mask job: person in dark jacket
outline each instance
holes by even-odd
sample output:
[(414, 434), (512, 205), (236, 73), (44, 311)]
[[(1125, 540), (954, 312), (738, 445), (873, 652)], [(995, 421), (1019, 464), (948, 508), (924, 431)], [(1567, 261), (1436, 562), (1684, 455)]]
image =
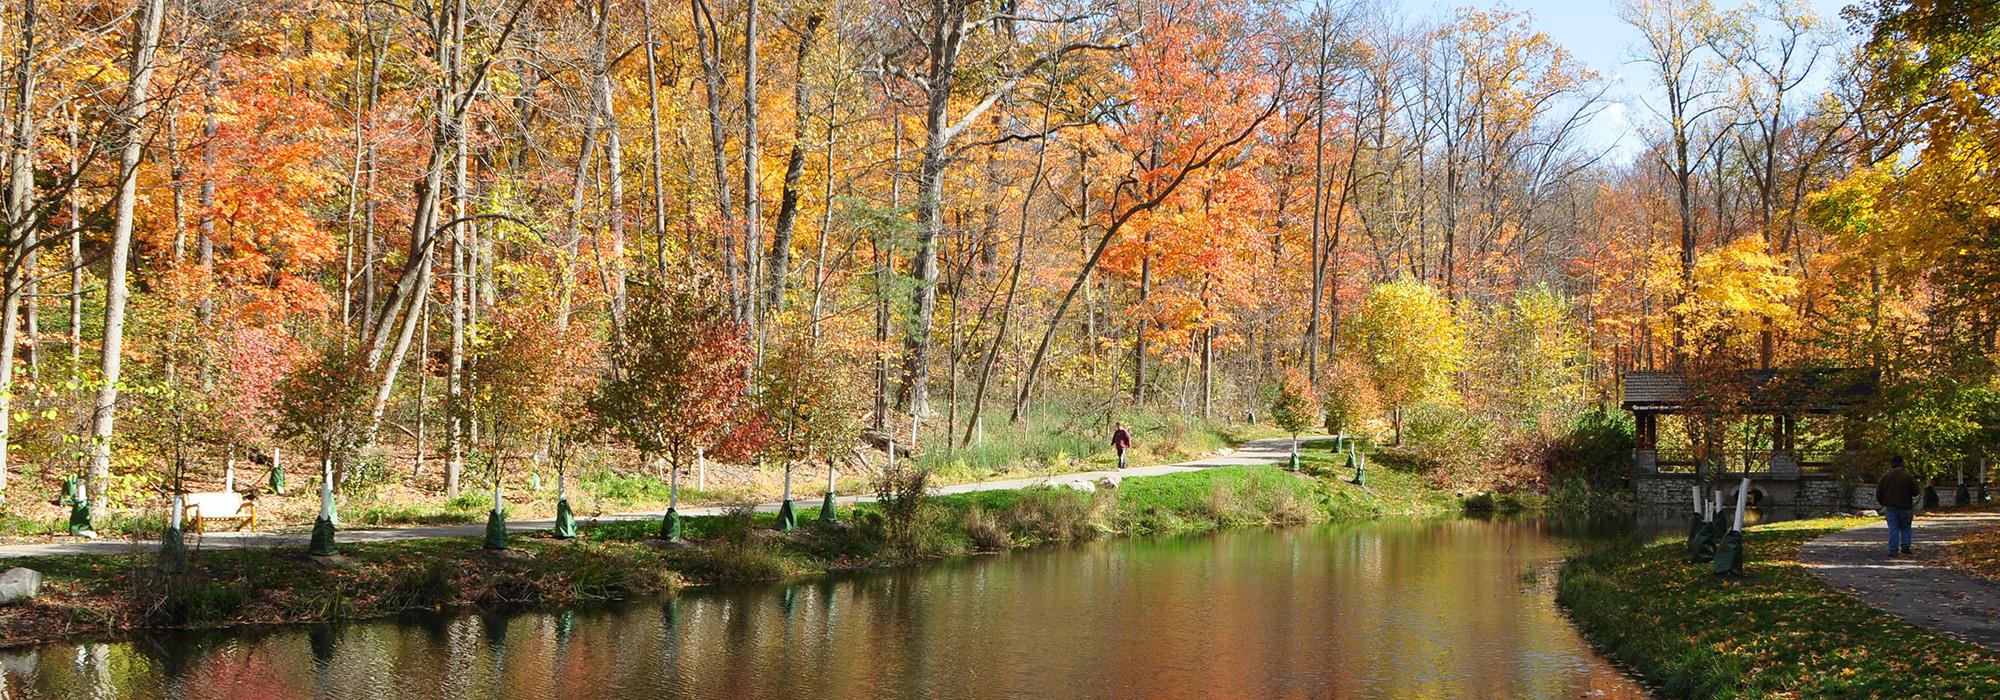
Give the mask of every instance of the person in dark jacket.
[(1118, 423), (1110, 440), (1117, 454), (1117, 468), (1122, 469), (1126, 467), (1126, 453), (1131, 445), (1131, 436), (1124, 424)]
[(1912, 475), (1905, 470), (1902, 456), (1896, 455), (1891, 457), (1891, 469), (1878, 483), (1876, 498), (1883, 507), (1888, 527), (1888, 556), (1911, 555), (1912, 516), (1918, 489), (1917, 484)]

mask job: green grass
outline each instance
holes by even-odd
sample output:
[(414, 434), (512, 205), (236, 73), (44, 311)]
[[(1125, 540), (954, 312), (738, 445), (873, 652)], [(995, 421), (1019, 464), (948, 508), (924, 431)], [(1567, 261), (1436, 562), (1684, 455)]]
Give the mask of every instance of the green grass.
[(1112, 415), (1053, 408), (1029, 414), (1021, 425), (1008, 425), (1003, 414), (988, 418), (983, 441), (957, 448), (956, 432), (946, 441), (943, 435), (927, 434), (915, 459), (932, 469), (939, 483), (960, 483), (1026, 473), (1056, 473), (1113, 467), (1117, 460), (1109, 444), (1113, 421), (1123, 421), (1134, 436), (1134, 448), (1128, 455), (1129, 467), (1183, 461), (1251, 439), (1276, 435), (1273, 429), (1250, 426), (1238, 426), (1178, 414), (1122, 412)]
[(482, 521), (493, 507), (490, 494), (468, 489), (456, 497), (444, 501), (390, 504), (375, 503), (362, 505), (355, 514), (346, 516), (350, 522), (370, 526), (379, 526), (403, 524), (430, 525), (464, 523)]
[(1464, 511), (1464, 504), (1458, 496), (1434, 487), (1430, 479), (1407, 463), (1395, 460), (1388, 452), (1370, 452), (1366, 458), (1366, 485), (1355, 486), (1350, 483), (1356, 473), (1347, 467), (1345, 454), (1335, 454), (1330, 440), (1306, 444), (1301, 450), (1302, 468), (1305, 472), (1321, 476), (1321, 483), (1340, 482), (1346, 487), (1325, 489), (1325, 508), (1334, 519), (1359, 519), (1397, 515), (1426, 515)]
[[(1118, 490), (1118, 529), (1139, 533), (1178, 533), (1229, 527), (1302, 523), (1326, 520), (1333, 514), (1323, 508), (1322, 485), (1309, 475), (1292, 473), (1276, 467), (1229, 467), (1125, 480)], [(1334, 484), (1335, 491), (1352, 488)]]
[(1796, 558), (1799, 546), (1821, 535), (1861, 524), (1854, 518), (1827, 518), (1771, 524), (1747, 530), (1748, 576), (1735, 580), (1713, 577), (1707, 565), (1686, 564), (1682, 540), (1608, 550), (1574, 559), (1563, 566), (1558, 598), (1584, 632), (1608, 652), (1670, 695), (1703, 698), (1831, 697), (2000, 697), (2000, 655), (1911, 625), (1821, 584)]
[[(101, 535), (116, 537), (157, 537), (167, 527), (164, 517), (158, 514), (136, 513), (98, 514), (93, 520), (93, 529)], [(0, 515), (0, 533), (29, 536), (68, 535), (68, 519), (66, 514), (59, 518), (44, 519), (23, 517), (10, 513)]]

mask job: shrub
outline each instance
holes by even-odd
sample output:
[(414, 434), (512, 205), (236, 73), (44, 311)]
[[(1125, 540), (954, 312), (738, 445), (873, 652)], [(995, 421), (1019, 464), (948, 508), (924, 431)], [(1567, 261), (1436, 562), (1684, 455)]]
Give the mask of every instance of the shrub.
[(1012, 548), (1014, 544), (1012, 538), (997, 519), (980, 506), (975, 505), (965, 512), (963, 524), (975, 550), (982, 551), (1004, 551)]
[(452, 575), (457, 567), (456, 563), (438, 560), (420, 568), (403, 569), (397, 573), (384, 597), (384, 607), (393, 610), (418, 609), (435, 609), (451, 601), (457, 591)]
[(803, 574), (809, 567), (783, 552), (775, 545), (756, 536), (755, 503), (744, 502), (730, 505), (713, 522), (712, 538), (709, 546), (686, 550), (678, 557), (680, 567), (695, 579), (713, 582), (746, 582), (776, 580)]
[(739, 502), (727, 506), (715, 521), (714, 537), (720, 547), (740, 547), (748, 545), (751, 539), (755, 524), (755, 512), (756, 504), (752, 502)]
[(1037, 486), (1023, 489), (1020, 498), (1009, 512), (1008, 518), (1014, 529), (1035, 541), (1046, 542), (1067, 542), (1088, 539), (1107, 528), (1105, 516), (1116, 497), (1114, 490), (1104, 489), (1090, 492), (1064, 487)]
[(1405, 438), (1408, 450), (1420, 466), (1445, 483), (1462, 482), (1470, 479), (1495, 457), (1500, 441), (1497, 427), (1491, 421), (1457, 407), (1426, 404), (1407, 410), (1405, 421)]
[(1567, 432), (1556, 439), (1541, 453), (1541, 464), (1553, 483), (1578, 480), (1597, 490), (1620, 489), (1628, 482), (1634, 441), (1633, 424), (1630, 417), (1599, 407), (1580, 413), (1571, 423)]
[(904, 460), (891, 469), (885, 467), (876, 480), (877, 509), (880, 514), (883, 538), (890, 548), (906, 556), (913, 556), (921, 549), (919, 541), (926, 519), (927, 492), (931, 473), (930, 467)]

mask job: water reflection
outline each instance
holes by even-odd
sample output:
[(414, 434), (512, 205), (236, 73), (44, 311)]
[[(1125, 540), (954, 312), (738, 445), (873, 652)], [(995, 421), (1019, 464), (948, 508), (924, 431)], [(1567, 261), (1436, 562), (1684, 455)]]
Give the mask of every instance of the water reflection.
[(1546, 580), (1527, 575), (1602, 532), (1590, 524), (1465, 520), (1378, 522), (1154, 540), (1129, 540), (945, 562), (907, 570), (778, 586), (713, 591), (610, 608), (513, 615), (483, 614), (207, 635), (172, 635), (115, 644), (56, 645), (0, 656), (7, 697), (316, 698), (992, 697), (1323, 697), (1331, 696), (1636, 697), (1639, 691), (1589, 651), (1554, 608)]

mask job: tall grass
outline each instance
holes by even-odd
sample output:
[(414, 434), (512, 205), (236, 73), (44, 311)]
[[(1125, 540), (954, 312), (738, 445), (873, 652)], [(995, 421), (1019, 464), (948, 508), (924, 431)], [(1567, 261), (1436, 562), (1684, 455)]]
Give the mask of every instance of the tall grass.
[(1128, 455), (1128, 464), (1136, 466), (1187, 459), (1212, 452), (1244, 439), (1253, 430), (1171, 413), (1121, 411), (1109, 413), (1056, 405), (1029, 412), (1019, 425), (1008, 425), (1003, 415), (987, 422), (983, 438), (963, 447), (956, 445), (963, 432), (954, 432), (947, 441), (944, 435), (930, 434), (915, 459), (945, 481), (965, 481), (1012, 473), (1062, 472), (1115, 466), (1116, 459), (1109, 443), (1115, 422), (1124, 422), (1134, 437), (1134, 448)]

